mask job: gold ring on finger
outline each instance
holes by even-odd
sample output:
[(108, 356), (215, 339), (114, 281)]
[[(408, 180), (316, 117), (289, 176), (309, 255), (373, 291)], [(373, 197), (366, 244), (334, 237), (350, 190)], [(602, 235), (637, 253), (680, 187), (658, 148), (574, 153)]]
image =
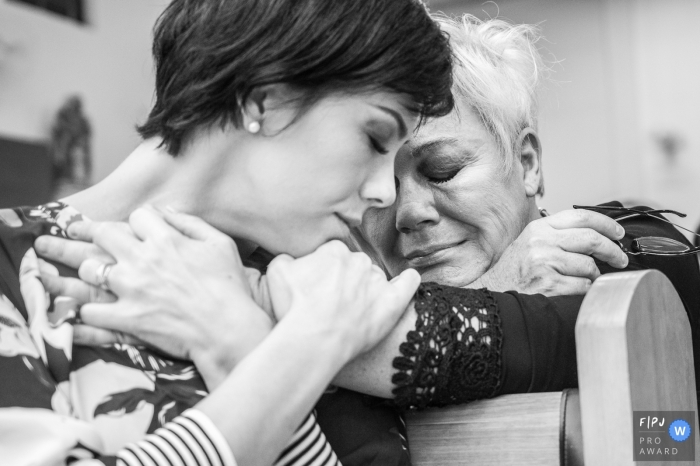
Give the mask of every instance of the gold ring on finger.
[(103, 263), (98, 266), (96, 273), (96, 285), (106, 291), (110, 291), (109, 284), (109, 274), (114, 264), (107, 264)]

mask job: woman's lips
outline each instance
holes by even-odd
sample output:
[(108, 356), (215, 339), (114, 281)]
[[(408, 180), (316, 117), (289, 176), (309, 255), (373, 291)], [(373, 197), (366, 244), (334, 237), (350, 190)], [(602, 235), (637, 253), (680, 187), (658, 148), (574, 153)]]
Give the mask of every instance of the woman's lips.
[(352, 237), (352, 233), (353, 229), (358, 227), (362, 223), (362, 219), (356, 217), (340, 215), (341, 214), (334, 214), (339, 221), (340, 229), (339, 227), (340, 233), (327, 240), (336, 239), (347, 243)]
[(354, 215), (356, 216), (350, 215), (336, 214), (337, 218), (338, 217), (351, 228), (355, 228), (360, 226), (362, 223), (362, 215)]
[(465, 240), (447, 244), (430, 246), (430, 247), (414, 249), (407, 254), (404, 254), (404, 258), (407, 260), (409, 267), (417, 269), (424, 269), (438, 264), (445, 261), (450, 254), (452, 249), (462, 244), (467, 240)]

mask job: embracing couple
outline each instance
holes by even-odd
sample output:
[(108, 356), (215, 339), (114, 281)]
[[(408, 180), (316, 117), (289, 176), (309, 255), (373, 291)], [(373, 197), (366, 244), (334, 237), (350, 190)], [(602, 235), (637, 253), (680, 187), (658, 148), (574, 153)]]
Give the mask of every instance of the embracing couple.
[[(684, 301), (696, 343), (700, 295), (700, 270), (686, 239), (658, 212), (612, 204), (545, 215), (535, 204), (543, 185), (536, 93), (544, 67), (537, 51), (537, 30), (496, 20), (432, 18), (418, 0), (302, 0), (174, 0), (155, 26), (156, 101), (147, 121), (137, 129), (145, 140), (116, 171), (92, 188), (55, 203), (0, 211), (0, 454), (5, 464), (142, 465), (259, 465), (411, 464), (401, 418), (402, 410), (466, 402), (507, 393), (559, 390), (577, 385), (573, 327), (583, 295), (600, 274), (628, 268), (658, 268), (668, 275)], [(645, 235), (666, 238), (663, 248), (641, 250), (633, 240)]]

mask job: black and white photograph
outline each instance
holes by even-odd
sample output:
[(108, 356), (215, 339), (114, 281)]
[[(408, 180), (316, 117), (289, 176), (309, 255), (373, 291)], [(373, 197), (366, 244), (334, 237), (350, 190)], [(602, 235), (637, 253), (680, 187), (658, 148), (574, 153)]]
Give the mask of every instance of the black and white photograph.
[(690, 465), (700, 461), (698, 410), (700, 371), (700, 0), (0, 0), (0, 466), (571, 466)]

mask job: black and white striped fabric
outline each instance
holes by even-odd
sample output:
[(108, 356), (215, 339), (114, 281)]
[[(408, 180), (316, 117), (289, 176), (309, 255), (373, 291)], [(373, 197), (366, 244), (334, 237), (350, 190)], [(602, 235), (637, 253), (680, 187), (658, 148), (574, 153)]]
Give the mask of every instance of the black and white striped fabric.
[(274, 466), (295, 466), (299, 465), (318, 466), (341, 466), (337, 457), (320, 428), (317, 422), (314, 414), (310, 414), (295, 434), (276, 462)]
[[(225, 439), (208, 417), (196, 409), (189, 409), (172, 421), (137, 443), (130, 444), (117, 454), (119, 466), (237, 466), (236, 461)], [(297, 431), (276, 462), (274, 466), (341, 466), (336, 456), (319, 427), (312, 413)]]

